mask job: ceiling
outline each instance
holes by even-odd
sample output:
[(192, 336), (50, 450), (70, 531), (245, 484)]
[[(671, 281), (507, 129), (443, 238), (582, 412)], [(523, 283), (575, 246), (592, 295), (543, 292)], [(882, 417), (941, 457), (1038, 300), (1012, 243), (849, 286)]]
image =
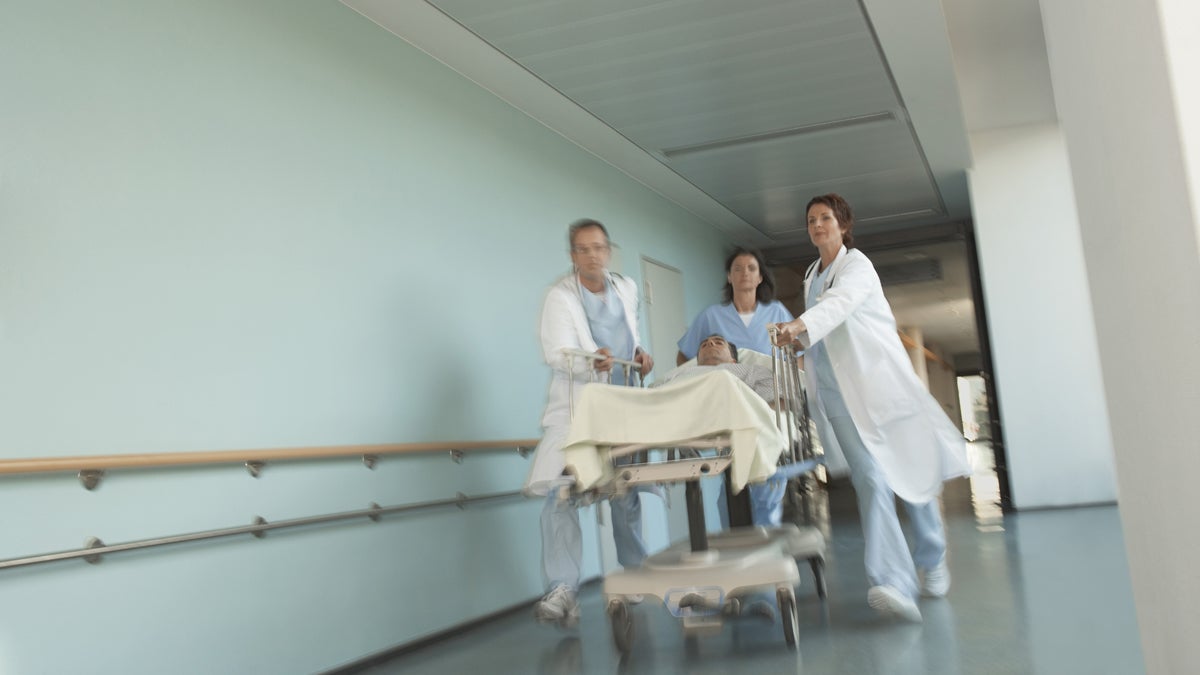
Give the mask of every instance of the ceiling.
[[(806, 245), (803, 208), (811, 195), (838, 191), (854, 205), (859, 237), (970, 220), (966, 172), (970, 164), (968, 129), (1026, 122), (1054, 114), (1047, 68), (1044, 81), (1012, 76), (1029, 65), (1013, 59), (1045, 59), (1037, 0), (944, 0), (907, 0), (420, 0), (342, 0), (347, 5), (742, 243), (773, 251)], [(978, 350), (972, 310), (961, 305), (970, 287), (919, 294), (914, 283), (888, 293), (898, 312), (927, 317), (926, 337), (943, 343), (951, 353)], [(920, 253), (960, 259), (943, 263), (943, 270), (965, 268), (962, 245)], [(910, 292), (921, 302), (936, 302), (937, 308), (921, 309), (904, 298)], [(1004, 31), (1028, 34), (1031, 23), (1037, 30), (1023, 40), (1009, 40)], [(971, 78), (965, 102), (958, 86), (964, 75)], [(1019, 103), (1022, 96), (1042, 101), (1040, 108)], [(1012, 64), (1012, 74), (996, 69), (996, 64)], [(955, 325), (943, 325), (944, 315), (957, 318)]]

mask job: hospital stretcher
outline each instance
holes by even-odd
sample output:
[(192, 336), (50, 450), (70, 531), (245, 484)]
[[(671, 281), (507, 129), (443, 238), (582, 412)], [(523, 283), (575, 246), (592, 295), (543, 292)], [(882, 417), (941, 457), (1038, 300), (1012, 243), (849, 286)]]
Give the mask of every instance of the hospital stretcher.
[[(794, 649), (798, 640), (798, 616), (795, 588), (801, 582), (797, 561), (809, 561), (819, 598), (825, 599), (824, 563), (825, 539), (815, 527), (786, 524), (778, 528), (742, 527), (708, 534), (699, 479), (724, 472), (736, 491), (776, 473), (803, 483), (799, 495), (806, 500), (812, 487), (811, 475), (822, 458), (813, 455), (802, 381), (793, 350), (777, 347), (771, 356), (775, 398), (774, 409), (735, 376), (721, 370), (652, 389), (585, 386), (578, 401), (571, 399), (572, 427), (564, 452), (575, 492), (595, 499), (621, 494), (640, 486), (684, 482), (690, 537), (646, 559), (642, 566), (607, 574), (602, 585), (615, 645), (624, 654), (631, 649), (635, 633), (629, 601), (637, 596), (660, 599), (672, 614), (680, 619), (686, 636), (719, 631), (725, 616), (736, 616), (744, 602), (770, 592), (775, 598), (787, 646)], [(596, 359), (594, 354), (570, 350), (566, 358)]]

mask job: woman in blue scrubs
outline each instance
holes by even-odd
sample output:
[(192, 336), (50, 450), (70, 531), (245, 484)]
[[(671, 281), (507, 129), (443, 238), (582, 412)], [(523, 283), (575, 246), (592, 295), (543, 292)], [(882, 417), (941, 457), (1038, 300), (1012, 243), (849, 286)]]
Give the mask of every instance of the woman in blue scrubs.
[[(728, 342), (765, 354), (771, 354), (771, 342), (768, 327), (773, 324), (790, 322), (794, 317), (775, 297), (774, 281), (761, 253), (757, 250), (739, 247), (728, 256), (725, 263), (727, 282), (724, 288), (724, 302), (707, 307), (692, 323), (687, 332), (678, 342), (677, 365), (697, 356), (701, 342), (712, 335), (720, 335)], [(765, 483), (750, 485), (751, 517), (754, 525), (779, 526), (782, 521), (782, 502), (786, 489), (786, 480), (772, 478)]]
[(678, 342), (677, 365), (697, 356), (700, 343), (709, 336), (716, 334), (739, 346), (769, 355), (772, 349), (767, 327), (774, 323), (790, 322), (793, 318), (785, 306), (774, 298), (775, 290), (774, 282), (761, 253), (756, 250), (738, 247), (727, 257), (725, 264), (727, 279), (722, 303), (711, 305), (699, 314), (690, 326), (687, 332)]

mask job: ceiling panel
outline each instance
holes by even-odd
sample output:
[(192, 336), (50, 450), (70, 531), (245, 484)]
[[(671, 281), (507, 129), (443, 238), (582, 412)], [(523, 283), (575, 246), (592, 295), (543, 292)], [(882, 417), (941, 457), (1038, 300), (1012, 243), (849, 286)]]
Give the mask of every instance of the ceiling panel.
[(754, 192), (902, 169), (922, 169), (917, 151), (905, 126), (897, 121), (871, 124), (868, 128), (836, 129), (781, 138), (767, 142), (743, 144), (677, 157), (672, 160), (673, 166), (690, 180), (719, 198), (734, 197)]
[[(660, 161), (772, 240), (797, 230), (798, 210), (815, 191), (834, 186), (865, 199), (861, 209), (873, 219), (945, 212), (942, 201), (867, 20), (857, 0), (673, 0), (661, 2), (582, 2), (578, 0), (429, 0), (431, 4)], [(850, 119), (890, 114), (884, 122), (835, 128)]]
[(827, 180), (725, 199), (725, 203), (732, 210), (745, 218), (764, 223), (765, 230), (779, 243), (807, 241), (804, 208), (811, 196), (833, 192), (843, 195), (853, 206), (859, 231), (871, 231), (872, 225), (901, 215), (911, 218), (919, 214), (927, 216), (936, 195), (930, 188), (927, 175), (908, 169), (899, 170), (849, 178)]
[[(802, 209), (813, 194), (840, 192), (855, 206), (858, 233), (887, 235), (915, 226), (941, 224), (969, 216), (964, 172), (970, 160), (939, 0), (342, 0), (381, 25), (742, 243), (777, 251), (797, 249), (807, 243)], [(907, 284), (891, 296), (906, 323), (962, 327), (969, 301), (929, 285)], [(952, 345), (952, 351), (968, 350), (970, 340), (955, 344), (948, 327), (925, 330)]]

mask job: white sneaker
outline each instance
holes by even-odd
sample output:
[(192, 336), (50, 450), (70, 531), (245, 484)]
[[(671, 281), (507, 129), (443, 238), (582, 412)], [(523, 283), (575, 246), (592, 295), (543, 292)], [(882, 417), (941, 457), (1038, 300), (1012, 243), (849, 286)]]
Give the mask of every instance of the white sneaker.
[(868, 592), (868, 605), (881, 615), (888, 618), (896, 618), (911, 622), (921, 622), (922, 618), (919, 610), (915, 602), (893, 587), (887, 586), (874, 586)]
[(580, 613), (575, 591), (566, 585), (557, 585), (534, 605), (534, 616), (541, 623), (556, 623), (564, 628), (572, 628), (578, 625)]
[(937, 565), (932, 568), (925, 570), (921, 587), (921, 592), (923, 596), (937, 598), (944, 597), (948, 592), (951, 582), (951, 575), (944, 557)]

